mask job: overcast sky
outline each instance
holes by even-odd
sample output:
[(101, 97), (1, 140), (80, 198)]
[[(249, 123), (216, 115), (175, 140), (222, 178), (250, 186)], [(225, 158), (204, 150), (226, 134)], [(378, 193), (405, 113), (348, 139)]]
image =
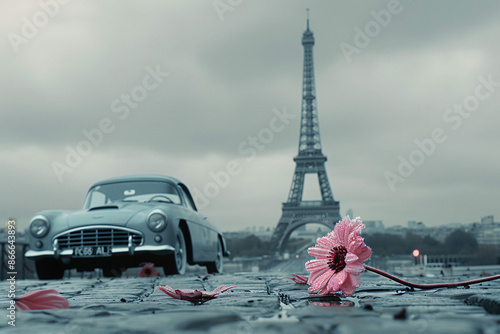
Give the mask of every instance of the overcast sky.
[[(177, 1), (44, 1), (1, 1), (0, 10), (0, 220), (15, 217), (23, 228), (37, 211), (47, 209), (80, 209), (90, 185), (104, 178), (137, 173), (155, 173), (175, 176), (209, 199), (202, 211), (214, 220), (222, 230), (239, 230), (251, 225), (276, 226), (281, 214), (281, 205), (287, 198), (295, 166), (293, 158), (298, 152), (303, 56), (301, 38), (306, 25), (306, 8), (310, 8), (310, 25), (315, 37), (314, 56), (321, 139), (331, 188), (344, 216), (349, 207), (364, 220), (383, 220), (386, 226), (404, 224), (413, 219), (431, 226), (455, 222), (470, 223), (490, 214), (500, 218), (499, 108), (500, 104), (500, 3), (496, 1), (340, 1), (269, 1), (265, 0)], [(225, 184), (214, 188), (212, 176), (228, 169), (233, 173)], [(317, 179), (307, 177), (306, 199), (316, 199)], [(85, 156), (67, 158), (72, 150), (83, 152)], [(92, 144), (84, 134), (94, 133)]]

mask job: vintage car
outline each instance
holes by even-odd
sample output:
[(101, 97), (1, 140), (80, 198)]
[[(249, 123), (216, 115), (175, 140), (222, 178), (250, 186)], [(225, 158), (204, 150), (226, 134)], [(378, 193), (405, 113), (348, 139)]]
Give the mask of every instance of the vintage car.
[(34, 260), (39, 279), (55, 279), (63, 277), (65, 269), (76, 268), (79, 272), (102, 268), (104, 277), (120, 276), (123, 270), (127, 268), (140, 266), (149, 261), (164, 268), (165, 274), (184, 274), (187, 264), (205, 265), (209, 273), (223, 272), (223, 257), (228, 255), (223, 235), (206, 217), (198, 212), (192, 196), (186, 186), (175, 178), (158, 175), (132, 175), (104, 180), (93, 185), (88, 192), (83, 209), (78, 211), (41, 211), (32, 218), (29, 229), (30, 233), (30, 247), (24, 256)]

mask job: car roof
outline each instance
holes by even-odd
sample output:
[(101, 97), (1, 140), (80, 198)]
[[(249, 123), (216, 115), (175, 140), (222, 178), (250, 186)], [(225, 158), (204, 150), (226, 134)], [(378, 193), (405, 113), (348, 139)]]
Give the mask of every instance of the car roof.
[(156, 174), (137, 174), (133, 175), (128, 175), (117, 177), (110, 178), (97, 182), (90, 187), (92, 188), (98, 185), (113, 183), (121, 182), (134, 181), (168, 181), (175, 184), (183, 183), (175, 178), (169, 176)]

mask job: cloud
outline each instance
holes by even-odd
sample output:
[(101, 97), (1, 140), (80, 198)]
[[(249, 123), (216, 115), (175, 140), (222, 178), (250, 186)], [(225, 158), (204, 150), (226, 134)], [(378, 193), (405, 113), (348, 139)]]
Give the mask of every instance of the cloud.
[[(311, 27), (317, 40), (314, 49), (317, 96), (323, 151), (329, 160), (326, 165), (335, 199), (340, 201), (342, 214), (349, 208), (365, 219), (383, 219), (386, 225), (404, 224), (409, 220), (423, 220), (427, 225), (476, 221), (484, 215), (496, 214), (498, 156), (496, 152), (500, 91), (496, 91), (455, 130), (442, 118), (445, 111), (475, 92), (479, 77), (491, 75), (500, 82), (498, 39), (500, 30), (496, 14), (500, 5), (494, 1), (475, 3), (400, 1), (404, 9), (348, 63), (339, 46), (340, 42), (353, 43), (356, 27), (363, 29), (377, 11), (387, 8), (388, 1), (365, 2), (295, 1), (246, 1), (220, 19), (211, 3), (189, 3), (182, 1), (135, 3), (69, 2), (16, 53), (6, 37), (2, 39), (0, 95), (2, 103), (0, 114), (0, 183), (4, 189), (0, 217), (16, 216), (25, 227), (31, 216), (39, 210), (52, 208), (79, 209), (89, 186), (100, 179), (132, 173), (160, 173), (177, 177), (199, 190), (212, 180), (210, 175), (224, 169), (228, 161), (236, 160), (244, 167), (203, 211), (225, 230), (254, 225), (276, 226), (281, 213), (281, 203), (287, 199), (298, 147), (299, 119), (291, 120), (251, 162), (237, 148), (268, 126), (274, 110), (286, 108), (290, 114), (300, 115), (303, 51), (300, 38), (305, 28), (305, 7), (310, 7)], [(417, 147), (414, 140), (424, 140), (439, 126), (448, 138), (392, 193), (383, 175), (386, 171), (397, 172), (399, 155), (407, 158)], [(84, 132), (99, 128), (102, 119), (110, 119), (114, 127), (81, 163), (60, 183), (52, 167), (53, 161), (64, 163), (69, 148), (75, 149), (86, 137)], [(158, 67), (170, 74), (122, 120), (112, 104), (142, 85), (149, 68)], [(1, 34), (21, 33), (24, 18), (30, 19), (41, 8), (37, 2), (0, 5)]]

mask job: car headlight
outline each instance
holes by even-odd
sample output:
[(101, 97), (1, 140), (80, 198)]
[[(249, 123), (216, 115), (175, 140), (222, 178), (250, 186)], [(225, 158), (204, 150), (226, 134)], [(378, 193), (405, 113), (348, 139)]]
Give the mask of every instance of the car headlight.
[(32, 221), (30, 227), (30, 231), (31, 235), (37, 238), (41, 238), (47, 235), (50, 226), (49, 222), (46, 217), (40, 216), (36, 216)]
[(149, 214), (147, 223), (149, 228), (154, 232), (159, 232), (165, 229), (165, 228), (167, 224), (167, 216), (164, 212), (159, 210), (154, 210), (156, 211), (153, 211)]

